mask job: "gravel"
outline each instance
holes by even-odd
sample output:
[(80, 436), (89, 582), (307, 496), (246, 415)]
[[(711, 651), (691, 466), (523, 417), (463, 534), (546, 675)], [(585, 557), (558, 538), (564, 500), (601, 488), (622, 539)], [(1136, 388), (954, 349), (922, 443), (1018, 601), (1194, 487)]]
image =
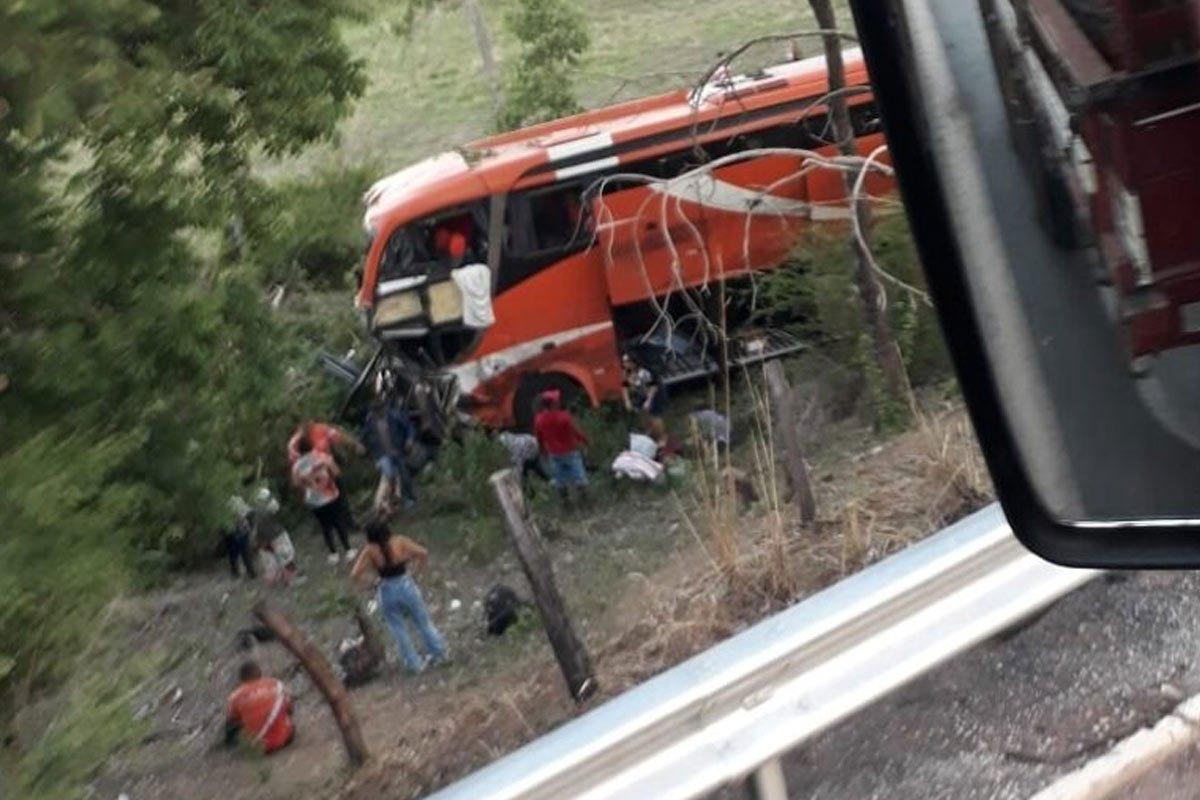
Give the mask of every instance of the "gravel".
[(1194, 660), (1196, 630), (1200, 630), (1200, 574), (1179, 572), (1111, 574), (1066, 597), (1033, 622), (983, 644), (854, 717), (791, 755), (785, 764), (792, 798), (876, 798), (892, 800), (1024, 798), (1104, 751), (1129, 734), (1169, 713), (1181, 692), (1189, 696), (1200, 690), (1200, 672)]

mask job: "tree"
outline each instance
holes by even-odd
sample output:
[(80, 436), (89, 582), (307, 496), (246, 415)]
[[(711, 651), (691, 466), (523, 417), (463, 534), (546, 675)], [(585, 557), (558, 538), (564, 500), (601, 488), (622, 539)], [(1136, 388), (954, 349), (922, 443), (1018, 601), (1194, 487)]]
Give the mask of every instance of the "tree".
[[(9, 379), (0, 396), (0, 512), (7, 526), (0, 547), (0, 661), (12, 659), (8, 687), (61, 678), (75, 649), (110, 597), (121, 591), (136, 569), (211, 550), (227, 499), (270, 433), (263, 420), (280, 419), (285, 398), (278, 326), (263, 303), (253, 255), (261, 233), (271, 226), (269, 194), (249, 170), (253, 154), (288, 155), (329, 136), (364, 87), (361, 69), (338, 37), (338, 24), (351, 10), (344, 0), (283, 0), (250, 6), (237, 0), (78, 0), (59, 4), (5, 4), (0, 18), (0, 278), (0, 370)], [(246, 231), (244, 247), (222, 246), (232, 219)]]
[(520, 44), (520, 52), (505, 81), (503, 102), (497, 116), (497, 127), (507, 130), (575, 113), (581, 109), (573, 90), (573, 73), (590, 42), (582, 14), (567, 0), (518, 0), (505, 19), (505, 24)]
[[(874, 369), (868, 369), (868, 374), (876, 370), (882, 378), (888, 404), (894, 408), (903, 408), (902, 400), (907, 390), (903, 361), (885, 310), (886, 295), (864, 248), (870, 248), (871, 213), (865, 200), (855, 199), (852, 212), (858, 217), (864, 240), (853, 239), (851, 246), (855, 259), (855, 278), (870, 342), (870, 351)], [(829, 107), (834, 137), (842, 155), (857, 156), (858, 151), (843, 90), (846, 85), (840, 38), (836, 33), (826, 33), (823, 37), (830, 94)], [(808, 0), (819, 28), (825, 31), (837, 31), (837, 20), (830, 0)], [(855, 176), (847, 171), (843, 176), (847, 197), (853, 197)]]

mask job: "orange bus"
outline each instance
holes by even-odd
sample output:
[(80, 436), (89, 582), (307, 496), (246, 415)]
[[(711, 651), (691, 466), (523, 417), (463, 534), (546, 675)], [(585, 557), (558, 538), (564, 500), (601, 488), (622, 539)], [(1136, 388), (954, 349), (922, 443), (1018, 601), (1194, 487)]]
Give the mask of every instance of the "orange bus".
[[(823, 57), (770, 66), (748, 76), (726, 74), (701, 86), (624, 103), (488, 138), (426, 160), (381, 179), (367, 192), (365, 222), (370, 239), (357, 302), (385, 357), (411, 375), (453, 378), (466, 406), (486, 425), (503, 426), (526, 423), (537, 394), (550, 386), (576, 392), (595, 405), (621, 396), (621, 353), (628, 348), (658, 346), (669, 358), (668, 383), (712, 370), (715, 361), (705, 352), (688, 351), (688, 316), (712, 312), (714, 292), (699, 291), (715, 282), (781, 264), (808, 221), (849, 218), (842, 175), (830, 169), (804, 170), (806, 158), (780, 149), (802, 149), (835, 155), (824, 104), (828, 86)], [(883, 136), (860, 51), (845, 52), (848, 104), (860, 151), (866, 155), (882, 144)], [(735, 356), (742, 361), (770, 357), (799, 345), (777, 332), (748, 340)], [(869, 193), (877, 196), (893, 188), (884, 174), (871, 173), (865, 182)], [(713, 170), (691, 172), (706, 162)]]

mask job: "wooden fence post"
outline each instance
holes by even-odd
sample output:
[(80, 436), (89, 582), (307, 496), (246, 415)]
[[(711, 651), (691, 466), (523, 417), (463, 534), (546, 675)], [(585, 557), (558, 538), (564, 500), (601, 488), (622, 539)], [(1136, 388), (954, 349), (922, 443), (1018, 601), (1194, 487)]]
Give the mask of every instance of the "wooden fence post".
[(803, 449), (796, 428), (796, 419), (791, 386), (788, 382), (781, 363), (775, 360), (765, 364), (764, 369), (768, 390), (777, 419), (777, 426), (784, 448), (784, 458), (793, 494), (793, 499), (797, 506), (802, 524), (809, 525), (816, 519), (816, 504), (804, 459)]
[(490, 479), (503, 512), (506, 528), (530, 586), (549, 640), (572, 697), (578, 702), (584, 701), (595, 692), (597, 685), (586, 648), (573, 629), (563, 600), (556, 585), (551, 562), (544, 543), (535, 523), (527, 513), (520, 484), (512, 469), (504, 469), (493, 474)]
[(350, 761), (355, 767), (361, 766), (369, 757), (358, 721), (355, 715), (345, 688), (335, 676), (328, 661), (284, 615), (265, 601), (258, 601), (253, 609), (255, 615), (299, 661), (330, 706), (335, 721), (342, 735), (345, 748)]

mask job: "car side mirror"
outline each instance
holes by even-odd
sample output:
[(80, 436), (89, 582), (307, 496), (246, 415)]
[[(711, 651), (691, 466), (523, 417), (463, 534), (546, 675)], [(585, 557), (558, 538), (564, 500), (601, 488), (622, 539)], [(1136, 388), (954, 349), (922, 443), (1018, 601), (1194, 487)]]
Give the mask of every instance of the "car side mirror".
[(1095, 567), (1191, 567), (1200, 565), (1200, 146), (1200, 11), (1195, 3), (1174, 4), (1178, 19), (1146, 25), (1149, 4), (1120, 0), (1094, 4), (1110, 17), (1098, 23), (1071, 0), (851, 0), (910, 220), (960, 382), (1004, 510), (1017, 536), (1034, 552), (1059, 563)]

